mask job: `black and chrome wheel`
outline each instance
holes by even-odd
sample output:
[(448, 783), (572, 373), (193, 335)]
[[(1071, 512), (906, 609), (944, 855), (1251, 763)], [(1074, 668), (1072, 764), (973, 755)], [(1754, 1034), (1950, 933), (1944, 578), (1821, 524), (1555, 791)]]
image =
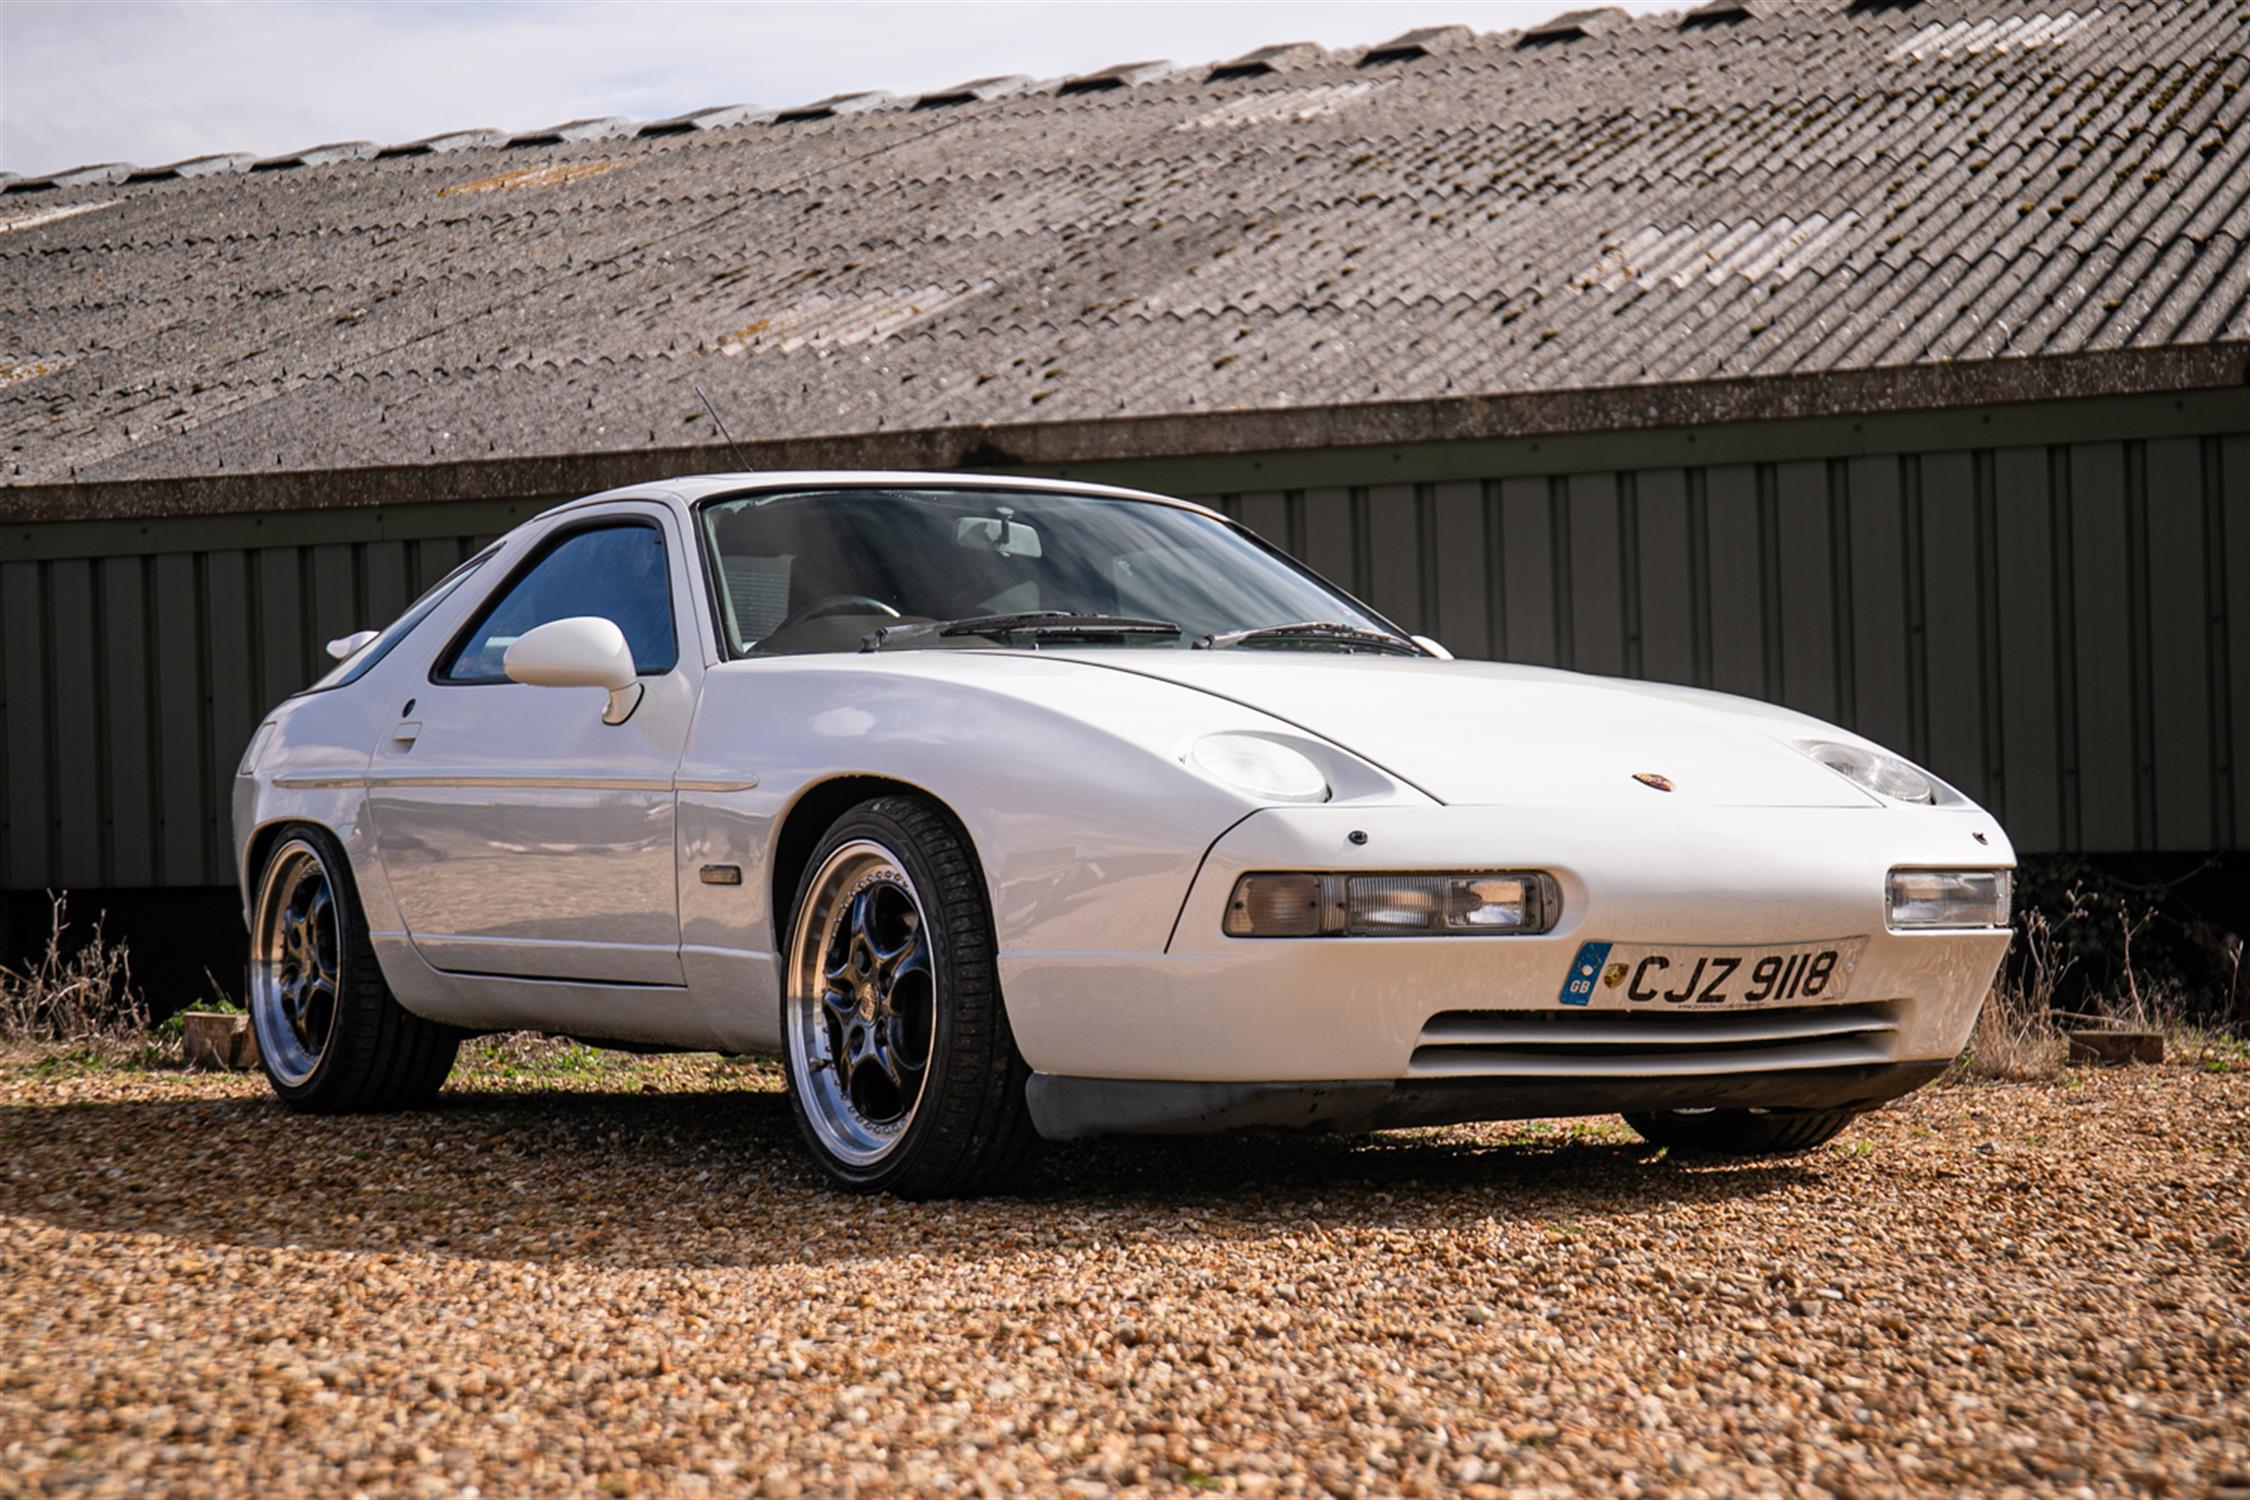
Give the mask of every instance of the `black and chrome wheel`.
[(270, 1074), (280, 1083), (302, 1087), (318, 1069), (334, 1031), (341, 962), (341, 942), (332, 882), (320, 854), (305, 838), (292, 838), (275, 850), (267, 865), (253, 937), (252, 1006), (259, 1034), (259, 1049)]
[(813, 854), (792, 906), (784, 1001), (784, 1057), (795, 1114), (816, 1159), (841, 1186), (912, 1196), (960, 1195), (997, 1187), (1026, 1160), (1034, 1140), (1024, 1099), (1025, 1069), (1016, 1051), (997, 987), (991, 919), (983, 885), (965, 839), (937, 807), (909, 796), (863, 802), (836, 822)]
[(1785, 1155), (1811, 1150), (1836, 1137), (1856, 1116), (1856, 1111), (1768, 1110), (1710, 1108), (1624, 1114), (1625, 1122), (1650, 1143), (1678, 1150), (1742, 1156)]
[(412, 1015), (399, 1006), (384, 983), (358, 907), (346, 857), (332, 836), (317, 827), (299, 826), (284, 830), (264, 858), (251, 913), (250, 1012), (264, 1069), (277, 1094), (294, 1108), (310, 1112), (347, 1112), (395, 1109), (424, 1104), (438, 1091), (454, 1060), (459, 1033)]

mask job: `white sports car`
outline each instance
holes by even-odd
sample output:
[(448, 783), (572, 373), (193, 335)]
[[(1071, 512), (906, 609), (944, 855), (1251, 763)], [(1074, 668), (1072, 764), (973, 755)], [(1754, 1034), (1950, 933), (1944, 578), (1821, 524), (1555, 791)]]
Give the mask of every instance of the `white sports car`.
[(1940, 781), (1845, 731), (1787, 710), (1704, 691), (1449, 659), (1210, 509), (1150, 494), (1048, 481), (898, 473), (798, 473), (682, 478), (573, 501), (520, 526), (442, 581), (385, 630), (332, 643), (339, 665), (260, 724), (239, 768), (233, 806), (252, 957), (251, 1011), (271, 1084), (295, 1108), (330, 1111), (410, 1107), (436, 1093), (464, 1034), (526, 1027), (620, 1046), (779, 1053), (806, 1144), (837, 1183), (918, 1196), (979, 1191), (1005, 1182), (1038, 1138), (1279, 1126), (1344, 1129), (1618, 1111), (1652, 1142), (1743, 1152), (1801, 1150), (1938, 1074), (1963, 1044), (2007, 945), (2013, 853), (1995, 820)]

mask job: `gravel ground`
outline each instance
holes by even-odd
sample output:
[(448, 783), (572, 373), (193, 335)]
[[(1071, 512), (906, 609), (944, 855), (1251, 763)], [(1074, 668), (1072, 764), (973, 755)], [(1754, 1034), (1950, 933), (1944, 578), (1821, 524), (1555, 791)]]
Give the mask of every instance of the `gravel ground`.
[(1752, 1165), (1666, 1159), (1610, 1121), (1460, 1129), (1348, 1141), (1278, 1138), (1060, 1148), (1024, 1197), (956, 1206), (842, 1199), (813, 1182), (771, 1070), (705, 1058), (624, 1063), (558, 1045), (493, 1053), (430, 1115), (337, 1121), (290, 1118), (249, 1078), (110, 1070), (0, 1055), (0, 1492), (535, 1494), (1228, 1491), (1288, 1493), (2234, 1492), (2250, 1485), (2250, 1074), (2184, 1067), (1930, 1088), (1807, 1158)]

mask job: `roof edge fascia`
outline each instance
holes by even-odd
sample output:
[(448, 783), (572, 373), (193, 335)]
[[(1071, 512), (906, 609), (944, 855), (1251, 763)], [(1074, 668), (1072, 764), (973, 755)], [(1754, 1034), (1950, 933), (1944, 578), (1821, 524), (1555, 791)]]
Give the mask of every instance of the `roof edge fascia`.
[[(2232, 388), (2250, 384), (2250, 341), (2171, 348), (2119, 350), (1787, 375), (1330, 405), (815, 435), (744, 443), (741, 452), (758, 469), (1043, 470), (1068, 466), (1515, 438), (1601, 434)], [(726, 444), (693, 445), (314, 470), (289, 470), (0, 484), (0, 524), (14, 525), (343, 509), (592, 493), (665, 475), (742, 467)]]

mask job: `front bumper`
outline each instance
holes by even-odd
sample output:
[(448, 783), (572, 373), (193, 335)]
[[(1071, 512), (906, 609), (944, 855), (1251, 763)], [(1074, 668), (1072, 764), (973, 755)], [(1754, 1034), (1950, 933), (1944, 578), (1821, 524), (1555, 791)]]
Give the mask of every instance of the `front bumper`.
[[(1885, 928), (1884, 887), (1892, 867), (2008, 867), (2014, 857), (1995, 822), (1976, 808), (1754, 809), (1657, 804), (1639, 809), (1399, 807), (1266, 809), (1240, 822), (1209, 851), (1163, 954), (1002, 950), (1002, 980), (1018, 1045), (1032, 1068), (1072, 1092), (1085, 1080), (1250, 1085), (1213, 1105), (1150, 1106), (1149, 1117), (1233, 1121), (1282, 1084), (1367, 1095), (1378, 1083), (1387, 1102), (1373, 1113), (1419, 1119), (1424, 1099), (1480, 1101), (1467, 1118), (1713, 1104), (1759, 1078), (1814, 1101), (1773, 1107), (1827, 1107), (1829, 1083), (1899, 1078), (1902, 1093), (1959, 1052), (2009, 941), (2006, 930), (1896, 933)], [(1539, 936), (1227, 938), (1221, 928), (1226, 900), (1240, 874), (1264, 870), (1390, 871), (1543, 868), (1561, 884), (1564, 910), (1555, 930)], [(1559, 1005), (1564, 977), (1580, 942), (1775, 945), (1856, 937), (1867, 939), (1846, 1001), (1824, 1005), (1692, 1014)]]

